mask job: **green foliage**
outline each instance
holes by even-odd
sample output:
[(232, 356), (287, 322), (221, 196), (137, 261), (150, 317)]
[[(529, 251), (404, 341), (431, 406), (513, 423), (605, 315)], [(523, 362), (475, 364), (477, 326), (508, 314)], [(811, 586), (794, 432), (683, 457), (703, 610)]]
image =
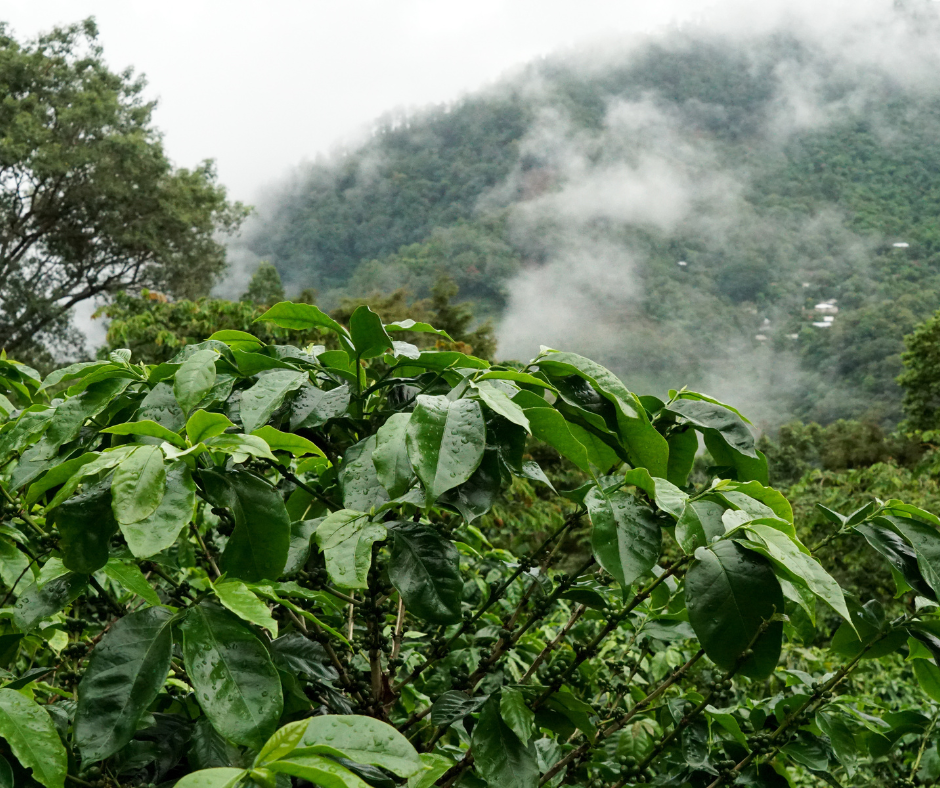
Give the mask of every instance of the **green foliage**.
[(0, 82), (5, 99), (0, 115), (0, 164), (4, 173), (0, 191), (0, 264), (3, 274), (0, 344), (9, 351), (41, 358), (46, 345), (75, 343), (70, 327), (71, 307), (88, 299), (110, 296), (126, 288), (159, 287), (180, 296), (204, 294), (224, 268), (224, 249), (215, 238), (216, 231), (233, 231), (246, 215), (242, 206), (227, 203), (224, 189), (217, 185), (211, 161), (191, 170), (175, 169), (165, 154), (159, 132), (151, 124), (154, 105), (143, 100), (144, 80), (109, 70), (97, 42), (94, 21), (90, 21), (56, 30), (28, 42), (19, 42), (0, 28)]
[[(637, 396), (607, 369), (579, 355), (545, 351), (520, 371), (449, 349), (421, 350), (390, 338), (405, 332), (441, 340), (443, 331), (420, 323), (386, 324), (365, 306), (352, 313), (348, 330), (312, 305), (281, 302), (260, 318), (297, 332), (332, 332), (330, 345), (273, 345), (235, 329), (189, 345), (163, 364), (136, 363), (126, 352), (50, 375), (44, 383), (11, 362), (4, 385), (17, 406), (0, 429), (4, 521), (0, 527), (0, 574), (10, 606), (0, 621), (0, 750), (17, 784), (60, 788), (68, 777), (96, 786), (393, 788), (505, 783), (508, 788), (562, 784), (624, 786), (650, 781), (717, 788), (739, 778), (770, 786), (780, 771), (798, 784), (818, 772), (831, 781), (901, 774), (932, 736), (931, 716), (911, 709), (910, 694), (861, 701), (848, 691), (867, 663), (902, 652), (916, 665), (903, 671), (931, 699), (939, 692), (937, 595), (940, 591), (940, 518), (888, 495), (849, 516), (825, 510), (839, 557), (863, 546), (897, 579), (898, 600), (867, 583), (840, 585), (823, 567), (831, 548), (812, 551), (799, 539), (788, 499), (761, 482), (768, 470), (745, 419), (733, 408), (685, 389), (665, 401)], [(674, 436), (690, 431), (706, 440), (717, 463), (702, 484), (691, 482), (671, 458)], [(567, 453), (584, 465), (575, 472), (560, 459)], [(68, 387), (53, 401), (44, 393), (52, 385)]]
[(246, 291), (241, 297), (240, 301), (247, 301), (260, 306), (271, 305), (285, 299), (285, 293), (277, 269), (268, 262), (262, 262), (257, 267)]

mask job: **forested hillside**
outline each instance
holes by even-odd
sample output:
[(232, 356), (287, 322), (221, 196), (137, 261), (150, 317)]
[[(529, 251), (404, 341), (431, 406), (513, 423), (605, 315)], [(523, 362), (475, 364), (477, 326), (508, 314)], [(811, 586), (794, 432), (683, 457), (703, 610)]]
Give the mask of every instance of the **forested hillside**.
[[(379, 123), (366, 144), (304, 169), (242, 241), (252, 254), (275, 263), (289, 294), (313, 287), (328, 308), (347, 296), (407, 287), (415, 298), (425, 297), (442, 273), (452, 277), (480, 315), (497, 320), (500, 357), (527, 357), (539, 349), (535, 339), (595, 356), (640, 389), (661, 390), (676, 379), (748, 405), (766, 427), (793, 416), (826, 422), (849, 416), (894, 425), (900, 416), (899, 370), (903, 336), (940, 306), (940, 70), (934, 52), (940, 42), (935, 14), (918, 4), (832, 36), (780, 29), (749, 37), (701, 29), (673, 32), (601, 54), (580, 51), (539, 61), (495, 86), (455, 103)], [(587, 310), (595, 320), (576, 328), (569, 315)], [(713, 371), (732, 359), (734, 375)]]

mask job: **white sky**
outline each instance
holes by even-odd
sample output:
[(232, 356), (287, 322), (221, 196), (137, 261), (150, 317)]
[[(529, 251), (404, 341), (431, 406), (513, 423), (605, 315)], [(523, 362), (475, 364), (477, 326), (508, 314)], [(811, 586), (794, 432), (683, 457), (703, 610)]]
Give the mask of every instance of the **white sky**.
[(330, 150), (336, 143), (358, 132), (372, 119), (395, 107), (420, 106), (453, 98), (493, 80), (512, 67), (563, 47), (628, 32), (648, 31), (702, 12), (713, 0), (374, 0), (75, 0), (0, 0), (0, 17), (22, 38), (55, 26), (95, 15), (107, 60), (115, 70), (131, 66), (149, 78), (148, 96), (160, 100), (155, 123), (164, 131), (167, 150), (178, 166), (191, 166), (208, 157), (216, 160), (221, 181), (234, 197), (250, 203), (264, 186), (278, 180), (294, 165)]

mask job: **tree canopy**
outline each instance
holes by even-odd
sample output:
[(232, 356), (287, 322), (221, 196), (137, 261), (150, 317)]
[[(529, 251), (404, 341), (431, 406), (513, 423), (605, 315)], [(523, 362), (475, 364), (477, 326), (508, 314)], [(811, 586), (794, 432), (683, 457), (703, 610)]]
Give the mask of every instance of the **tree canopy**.
[(183, 297), (205, 294), (226, 264), (224, 250), (214, 234), (236, 228), (246, 213), (241, 206), (228, 203), (210, 161), (190, 170), (174, 167), (165, 154), (159, 133), (152, 123), (154, 104), (143, 99), (144, 82), (129, 71), (116, 73), (108, 69), (96, 40), (96, 26), (89, 20), (21, 43), (0, 27), (0, 230), (0, 346), (21, 356), (39, 353), (44, 346), (76, 344), (69, 331), (72, 308), (85, 301), (148, 285)]

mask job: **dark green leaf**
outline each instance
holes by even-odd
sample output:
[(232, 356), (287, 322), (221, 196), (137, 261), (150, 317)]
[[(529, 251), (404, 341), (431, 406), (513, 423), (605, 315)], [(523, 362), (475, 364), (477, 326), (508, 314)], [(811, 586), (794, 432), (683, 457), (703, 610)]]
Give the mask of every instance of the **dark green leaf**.
[(425, 524), (402, 522), (390, 530), (393, 537), (393, 545), (388, 567), (389, 578), (404, 600), (408, 612), (422, 619), (438, 624), (454, 623), (460, 620), (463, 582), (459, 569), (459, 554), (453, 543), (445, 539), (433, 528)]
[(431, 720), (434, 726), (446, 727), (478, 711), (488, 699), (486, 695), (471, 698), (463, 692), (451, 690), (442, 694), (432, 705)]
[(888, 527), (868, 522), (855, 526), (854, 530), (861, 534), (872, 547), (887, 559), (893, 569), (908, 586), (926, 598), (936, 600), (937, 596), (924, 578), (919, 568), (916, 553), (905, 540)]
[(82, 574), (68, 573), (49, 582), (40, 589), (34, 584), (27, 587), (19, 597), (14, 607), (13, 621), (20, 630), (29, 631), (44, 619), (60, 611), (77, 598), (85, 589), (87, 582), (87, 575)]
[(479, 402), (467, 399), (452, 401), (443, 396), (419, 395), (407, 429), (407, 447), (412, 466), (427, 491), (430, 500), (435, 500), (445, 492), (468, 480), (482, 460), (486, 439), (485, 424)]
[(319, 524), (324, 519), (320, 518), (295, 521), (291, 523), (290, 542), (288, 557), (283, 573), (289, 575), (302, 569), (309, 558), (311, 547), (311, 540)]
[(501, 718), (498, 699), (490, 698), (484, 706), (479, 720), (474, 729), (471, 742), (475, 766), (488, 784), (502, 788), (537, 788), (539, 772), (533, 743), (527, 747)]
[(60, 546), (65, 567), (76, 572), (90, 574), (102, 568), (108, 562), (110, 538), (118, 531), (118, 525), (112, 514), (111, 483), (106, 481), (86, 488), (79, 494), (69, 499), (54, 511), (54, 520), (60, 532)]
[(482, 461), (468, 480), (459, 486), (448, 491), (439, 499), (439, 503), (448, 504), (457, 509), (468, 523), (488, 512), (496, 502), (502, 485), (498, 451), (492, 447), (486, 447)]
[(381, 355), (388, 350), (392, 349), (392, 342), (384, 327), (380, 318), (367, 305), (361, 305), (353, 311), (349, 321), (349, 328), (352, 341), (358, 356), (363, 359), (369, 359)]
[(694, 464), (695, 456), (698, 450), (698, 437), (695, 431), (690, 428), (674, 430), (668, 437), (669, 455), (666, 478), (672, 483), (680, 487), (685, 486), (688, 482), (688, 477)]
[(675, 532), (675, 537), (684, 552), (692, 554), (699, 547), (707, 546), (713, 539), (723, 536), (725, 532), (722, 516), (724, 510), (722, 506), (714, 502), (701, 500), (687, 503), (676, 525)]
[(686, 575), (686, 598), (690, 622), (708, 656), (723, 670), (731, 670), (746, 649), (753, 648), (753, 656), (744, 660), (738, 672), (753, 678), (764, 678), (772, 672), (779, 658), (782, 634), (782, 622), (773, 621), (751, 646), (763, 622), (784, 611), (783, 595), (769, 561), (730, 541), (720, 541), (707, 548), (699, 548), (695, 554), (696, 559)]
[(271, 642), (269, 646), (272, 659), (276, 667), (294, 675), (303, 676), (325, 682), (332, 682), (338, 678), (338, 672), (329, 661), (326, 651), (320, 643), (313, 641), (298, 632), (291, 632)]
[(151, 607), (127, 615), (117, 621), (93, 650), (79, 688), (75, 727), (75, 738), (84, 762), (95, 762), (109, 757), (125, 746), (133, 737), (140, 719), (160, 691), (169, 672), (172, 653), (171, 613), (164, 608)]
[(172, 387), (167, 383), (162, 382), (156, 384), (142, 400), (135, 416), (137, 420), (151, 420), (172, 431), (177, 432), (185, 422), (185, 416), (174, 395)]
[(535, 714), (528, 708), (524, 695), (520, 690), (504, 686), (500, 696), (500, 712), (502, 719), (506, 724), (519, 738), (524, 743), (528, 743), (535, 733)]
[(593, 527), (591, 537), (592, 548), (599, 564), (618, 580), (622, 587), (627, 587), (649, 572), (660, 555), (662, 539), (661, 528), (650, 508), (628, 493), (617, 491), (609, 494), (595, 486), (584, 499)]
[(940, 591), (940, 534), (935, 527), (911, 518), (896, 517), (877, 518), (877, 522), (886, 521), (912, 545), (917, 558), (917, 564), (922, 576), (934, 591), (934, 600)]
[(218, 732), (235, 743), (258, 748), (267, 737), (273, 733), (282, 711), (283, 699), (279, 677), (264, 645), (237, 617), (219, 607), (203, 603), (187, 612), (182, 624), (184, 662), (199, 704)]
[(247, 471), (234, 469), (230, 470), (201, 470), (200, 475), (208, 498), (215, 506), (227, 508), (235, 520), (235, 529), (228, 541), (221, 557), (221, 569), (231, 576), (249, 582), (278, 578), (286, 565), (290, 543), (290, 520), (280, 493), (266, 481)]
[(830, 648), (836, 653), (851, 659), (861, 654), (863, 659), (876, 659), (896, 651), (907, 642), (907, 631), (902, 628), (891, 630), (885, 619), (884, 610), (878, 602), (871, 600), (862, 607), (850, 599), (848, 602), (854, 628), (843, 622), (832, 638)]

